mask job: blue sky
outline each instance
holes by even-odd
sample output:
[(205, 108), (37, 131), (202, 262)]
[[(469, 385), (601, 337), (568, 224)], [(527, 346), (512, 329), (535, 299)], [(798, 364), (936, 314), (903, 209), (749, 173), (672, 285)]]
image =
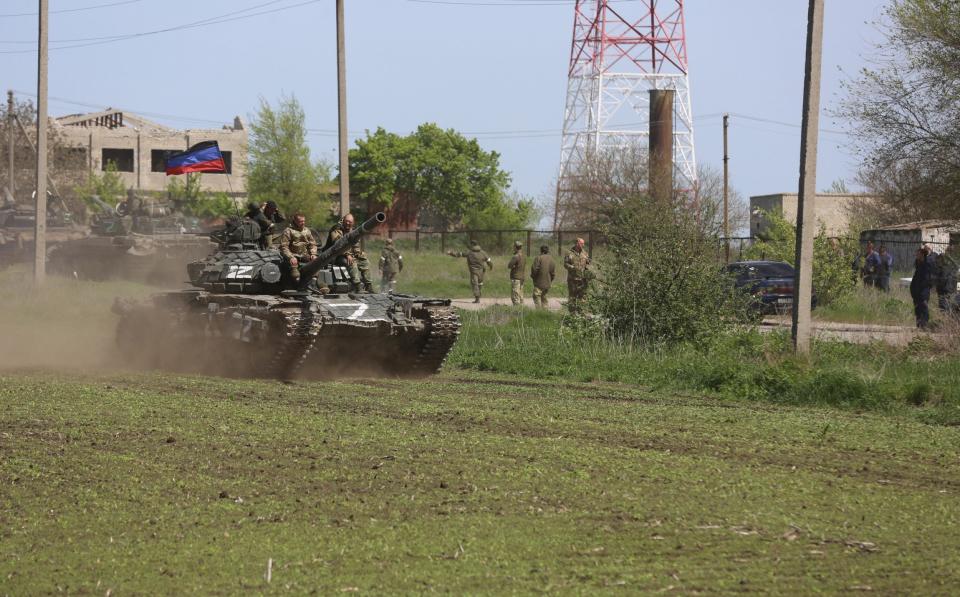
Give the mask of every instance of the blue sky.
[[(162, 123), (183, 128), (203, 128), (229, 122), (235, 114), (251, 116), (261, 96), (273, 102), (282, 94), (295, 94), (306, 110), (313, 156), (336, 163), (336, 123), (335, 1), (329, 0), (51, 0), (51, 49), (50, 58), (50, 114), (60, 115), (111, 106), (142, 113)], [(348, 117), (353, 138), (377, 127), (403, 134), (428, 121), (477, 137), (483, 148), (500, 152), (502, 166), (512, 174), (514, 188), (524, 194), (547, 197), (557, 172), (574, 2), (562, 0), (347, 0)], [(721, 112), (731, 112), (730, 144), (732, 185), (744, 196), (796, 190), (807, 0), (688, 0), (685, 5), (697, 160), (719, 169), (722, 164)], [(874, 24), (887, 0), (826, 0), (822, 106), (825, 111), (841, 97), (840, 80), (861, 68), (880, 36)], [(4, 0), (0, 5), (0, 86), (35, 94), (36, 56), (29, 42), (37, 38), (36, 16), (13, 16), (36, 11), (37, 0)], [(858, 165), (836, 132), (823, 132), (819, 152), (818, 188), (824, 188), (837, 178), (851, 179)], [(823, 113), (820, 128), (837, 132), (845, 127)], [(111, 42), (105, 38), (170, 29)], [(630, 0), (620, 0), (618, 8), (628, 15)], [(227, 21), (210, 24), (202, 21), (227, 15)]]

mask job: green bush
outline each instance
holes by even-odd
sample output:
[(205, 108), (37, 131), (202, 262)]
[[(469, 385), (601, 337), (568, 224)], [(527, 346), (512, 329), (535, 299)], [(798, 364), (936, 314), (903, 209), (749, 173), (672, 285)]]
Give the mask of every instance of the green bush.
[(713, 241), (701, 233), (685, 212), (656, 204), (645, 196), (625, 199), (611, 216), (609, 228), (604, 231), (608, 250), (596, 265), (597, 277), (588, 300), (588, 311), (604, 321), (606, 335), (618, 341), (639, 345), (672, 344), (687, 341), (703, 341), (715, 336), (733, 324), (747, 324), (752, 320), (747, 295), (736, 291), (732, 282), (713, 259)]

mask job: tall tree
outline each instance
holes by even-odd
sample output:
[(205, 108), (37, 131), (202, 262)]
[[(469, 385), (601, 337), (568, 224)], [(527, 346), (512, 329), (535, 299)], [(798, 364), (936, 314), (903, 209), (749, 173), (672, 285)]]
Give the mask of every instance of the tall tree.
[(858, 179), (868, 189), (882, 198), (879, 208), (884, 220), (960, 217), (960, 3), (955, 0), (893, 0), (885, 10), (882, 26), (886, 36), (878, 48), (875, 68), (865, 68), (847, 84), (847, 96), (836, 114), (853, 121), (855, 129), (853, 145), (863, 159)]
[[(453, 129), (443, 129), (432, 123), (422, 124), (412, 135), (402, 137), (380, 128), (357, 141), (357, 147), (350, 151), (351, 179), (360, 197), (389, 207), (400, 198), (412, 199), (439, 218), (444, 225), (457, 225), (477, 216), (481, 212), (500, 209), (513, 203), (505, 194), (510, 181), (510, 174), (500, 169), (498, 152), (483, 150), (475, 139), (468, 139)], [(533, 214), (529, 209), (514, 204), (515, 211), (520, 210), (528, 217)]]
[(247, 182), (248, 194), (253, 201), (276, 200), (283, 210), (290, 212), (302, 212), (312, 221), (326, 219), (331, 213), (331, 204), (324, 192), (324, 184), (330, 180), (330, 166), (321, 161), (313, 164), (306, 140), (305, 112), (295, 96), (282, 96), (275, 108), (262, 97), (257, 113), (250, 123), (251, 132), (249, 152), (251, 162)]

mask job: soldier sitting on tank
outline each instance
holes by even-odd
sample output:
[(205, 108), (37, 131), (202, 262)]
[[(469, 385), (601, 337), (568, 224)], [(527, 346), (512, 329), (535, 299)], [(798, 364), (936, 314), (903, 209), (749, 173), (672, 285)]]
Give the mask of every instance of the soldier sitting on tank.
[(298, 213), (293, 216), (293, 224), (285, 229), (279, 240), (279, 250), (289, 263), (292, 277), (296, 282), (300, 280), (300, 265), (311, 261), (317, 257), (317, 243), (311, 231), (306, 225), (305, 215)]
[(245, 218), (256, 223), (260, 230), (260, 247), (264, 249), (270, 248), (271, 244), (271, 231), (273, 224), (265, 215), (260, 206), (256, 203), (249, 203), (247, 212), (244, 215)]
[[(341, 250), (333, 263), (347, 269), (355, 292), (362, 290), (370, 293), (374, 292), (369, 270), (369, 262), (365, 253), (360, 246), (360, 239), (358, 238)], [(348, 213), (335, 225), (330, 229), (325, 247), (325, 249), (330, 247), (338, 240), (353, 230), (355, 223), (353, 215)]]

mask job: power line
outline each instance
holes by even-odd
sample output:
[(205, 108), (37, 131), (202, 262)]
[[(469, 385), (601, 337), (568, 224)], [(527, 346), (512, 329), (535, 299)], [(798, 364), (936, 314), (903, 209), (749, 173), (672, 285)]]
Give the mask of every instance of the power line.
[[(85, 42), (71, 45), (65, 45), (50, 49), (57, 50), (86, 47), (111, 43), (176, 31), (220, 24), (270, 14), (321, 2), (323, 0), (308, 0), (290, 5), (248, 14), (241, 14), (253, 10), (287, 0), (274, 0), (222, 15), (211, 17), (201, 20), (160, 29), (130, 34), (92, 38), (81, 38), (74, 41)], [(27, 50), (8, 50), (0, 51), (0, 54), (11, 54), (36, 53), (35, 49)], [(35, 42), (16, 41), (0, 41), (0, 43), (35, 43)], [(68, 40), (61, 40), (57, 43), (63, 43)]]
[[(141, 2), (145, 0), (124, 0), (120, 1), (103, 4), (67, 9), (51, 10), (50, 14), (70, 13), (86, 11), (123, 5)], [(0, 14), (0, 18), (24, 17), (29, 16), (37, 16), (38, 12), (31, 12), (27, 13), (14, 13)]]

